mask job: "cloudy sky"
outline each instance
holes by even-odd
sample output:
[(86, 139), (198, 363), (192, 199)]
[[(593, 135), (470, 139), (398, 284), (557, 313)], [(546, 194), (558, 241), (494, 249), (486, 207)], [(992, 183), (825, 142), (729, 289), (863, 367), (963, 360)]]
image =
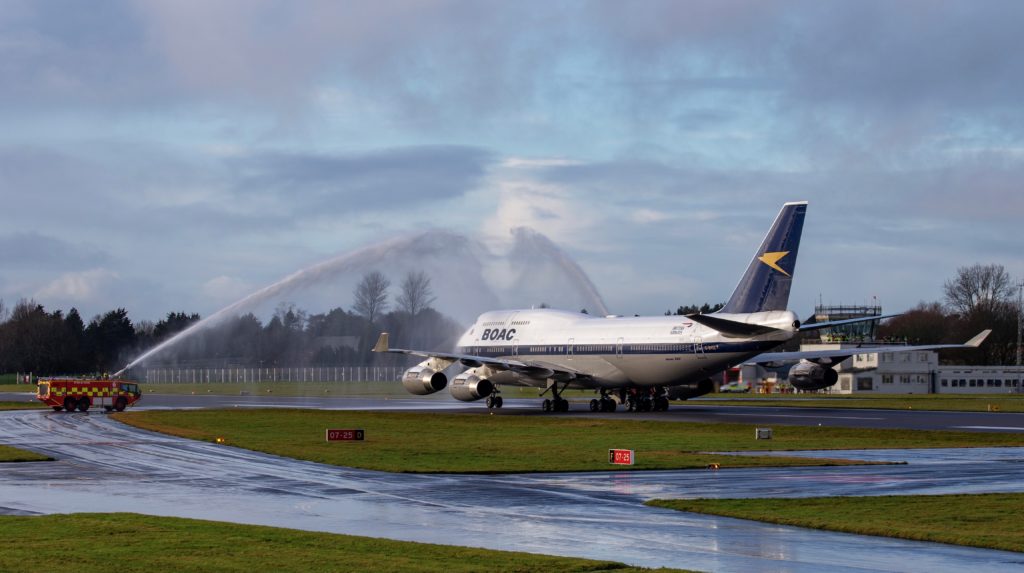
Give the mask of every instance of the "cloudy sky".
[[(207, 314), (298, 269), (367, 244), (436, 228), (479, 238), (499, 251), (515, 227), (528, 226), (546, 235), (580, 264), (616, 313), (660, 313), (677, 305), (726, 299), (782, 202), (810, 200), (791, 307), (805, 314), (817, 300), (858, 305), (877, 298), (889, 312), (941, 297), (941, 285), (960, 265), (995, 262), (1024, 277), (1024, 61), (1024, 3), (907, 1), (503, 2), (430, 0), (349, 2), (323, 1), (0, 1), (0, 297), (8, 304), (30, 297), (52, 309), (76, 306), (87, 316), (123, 305), (136, 319), (157, 319), (173, 309)], [(349, 289), (337, 287), (337, 306), (350, 305)], [(433, 275), (458, 272), (456, 267), (426, 269)]]

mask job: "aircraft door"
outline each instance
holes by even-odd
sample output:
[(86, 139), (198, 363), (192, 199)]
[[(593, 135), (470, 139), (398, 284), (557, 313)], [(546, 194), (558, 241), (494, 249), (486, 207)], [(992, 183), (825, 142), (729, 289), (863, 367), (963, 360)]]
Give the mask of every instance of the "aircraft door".
[(617, 339), (615, 351), (617, 358), (622, 358), (623, 354), (623, 345), (624, 339), (621, 337)]
[(569, 338), (568, 343), (566, 349), (566, 354), (569, 359), (572, 359), (573, 357), (574, 338)]

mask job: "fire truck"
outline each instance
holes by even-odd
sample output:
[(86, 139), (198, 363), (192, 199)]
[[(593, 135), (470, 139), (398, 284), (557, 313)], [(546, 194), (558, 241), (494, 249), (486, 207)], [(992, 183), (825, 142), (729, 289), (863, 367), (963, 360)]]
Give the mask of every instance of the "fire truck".
[(55, 411), (65, 410), (69, 412), (76, 410), (85, 412), (92, 406), (103, 407), (108, 411), (115, 410), (119, 412), (141, 399), (142, 393), (137, 383), (125, 380), (107, 379), (52, 378), (38, 380), (37, 398)]

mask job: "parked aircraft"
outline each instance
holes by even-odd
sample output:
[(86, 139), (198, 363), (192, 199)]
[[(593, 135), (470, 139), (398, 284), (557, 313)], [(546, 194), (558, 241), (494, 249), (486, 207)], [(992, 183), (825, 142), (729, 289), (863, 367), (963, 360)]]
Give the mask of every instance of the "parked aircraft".
[(451, 380), (450, 394), (460, 401), (486, 400), (488, 408), (502, 407), (501, 385), (536, 387), (549, 397), (542, 402), (544, 411), (565, 412), (570, 404), (561, 395), (567, 389), (592, 389), (600, 395), (589, 402), (592, 411), (614, 411), (620, 403), (634, 411), (667, 410), (670, 399), (688, 399), (713, 391), (711, 376), (739, 363), (774, 365), (799, 361), (794, 385), (801, 389), (818, 389), (834, 385), (839, 378), (833, 367), (854, 354), (977, 347), (989, 333), (987, 329), (964, 344), (889, 346), (802, 352), (771, 352), (803, 331), (883, 318), (887, 316), (804, 324), (787, 307), (807, 206), (806, 201), (785, 203), (726, 305), (716, 313), (649, 317), (593, 317), (585, 314), (549, 309), (487, 311), (461, 336), (453, 353), (388, 348), (388, 333), (382, 333), (373, 351), (409, 354), (426, 359), (403, 374), (402, 383), (411, 394), (428, 395), (448, 387), (447, 369), (457, 364), (465, 369)]

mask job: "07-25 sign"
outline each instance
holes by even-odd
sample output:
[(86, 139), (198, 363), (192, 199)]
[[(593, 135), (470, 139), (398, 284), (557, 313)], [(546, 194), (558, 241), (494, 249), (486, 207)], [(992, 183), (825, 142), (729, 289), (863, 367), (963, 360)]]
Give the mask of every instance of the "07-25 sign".
[(364, 441), (364, 430), (360, 429), (326, 429), (326, 441)]
[(635, 460), (634, 450), (620, 449), (608, 449), (609, 462), (610, 464), (621, 465), (633, 465)]

